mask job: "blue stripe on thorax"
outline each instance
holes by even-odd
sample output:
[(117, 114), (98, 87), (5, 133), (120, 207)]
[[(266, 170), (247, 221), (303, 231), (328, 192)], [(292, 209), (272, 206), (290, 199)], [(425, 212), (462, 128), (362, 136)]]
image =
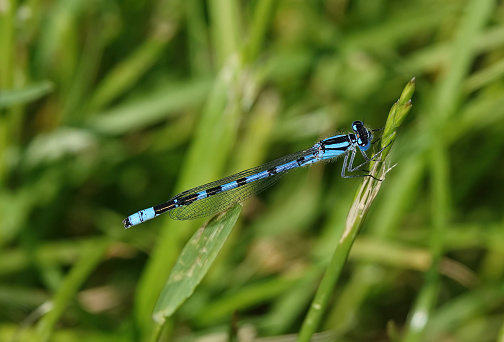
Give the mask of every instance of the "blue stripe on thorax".
[(325, 145), (325, 148), (328, 149), (340, 149), (345, 150), (351, 145), (350, 142), (346, 141), (343, 142), (330, 144)]

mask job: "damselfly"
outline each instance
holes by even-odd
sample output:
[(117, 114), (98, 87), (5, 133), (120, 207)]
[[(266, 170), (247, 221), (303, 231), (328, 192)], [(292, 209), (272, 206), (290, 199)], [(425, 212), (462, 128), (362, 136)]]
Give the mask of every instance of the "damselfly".
[[(240, 172), (213, 182), (205, 184), (183, 192), (175, 196), (167, 202), (136, 212), (123, 220), (124, 227), (128, 228), (168, 212), (172, 219), (185, 220), (198, 218), (216, 214), (229, 208), (236, 203), (244, 200), (262, 191), (272, 185), (278, 178), (289, 170), (344, 155), (344, 159), (341, 174), (342, 178), (367, 177), (376, 178), (369, 174), (353, 175), (345, 175), (345, 168), (348, 172), (361, 171), (368, 172), (362, 169), (363, 166), (378, 158), (384, 148), (369, 158), (365, 152), (370, 148), (374, 130), (367, 129), (361, 121), (353, 121), (352, 126), (353, 133), (337, 135), (321, 140), (308, 149), (285, 156), (263, 165)], [(353, 167), (354, 158), (358, 148), (365, 160), (363, 164)]]

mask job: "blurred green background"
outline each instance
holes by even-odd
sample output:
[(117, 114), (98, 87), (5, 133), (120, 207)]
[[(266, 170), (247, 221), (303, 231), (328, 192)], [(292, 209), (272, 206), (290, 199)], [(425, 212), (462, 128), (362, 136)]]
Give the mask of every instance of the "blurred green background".
[[(120, 221), (131, 213), (168, 200), (178, 192), (311, 146), (317, 140), (348, 130), (353, 120), (362, 120), (373, 129), (383, 127), (390, 108), (413, 75), (417, 78), (413, 109), (400, 129), (389, 159), (396, 167), (388, 174), (352, 250), (316, 338), (331, 341), (504, 341), (504, 161), (504, 3), (490, 0), (431, 0), (207, 1), (2, 0), (0, 6), (0, 341), (156, 341), (159, 328), (151, 320), (155, 302), (183, 245), (204, 221), (173, 221), (164, 216), (125, 231)], [(340, 178), (341, 161), (293, 171), (265, 193), (246, 202), (242, 215), (214, 265), (192, 297), (164, 324), (160, 341), (226, 341), (229, 331), (237, 330), (249, 340), (294, 341), (329, 259), (339, 241), (359, 180)]]

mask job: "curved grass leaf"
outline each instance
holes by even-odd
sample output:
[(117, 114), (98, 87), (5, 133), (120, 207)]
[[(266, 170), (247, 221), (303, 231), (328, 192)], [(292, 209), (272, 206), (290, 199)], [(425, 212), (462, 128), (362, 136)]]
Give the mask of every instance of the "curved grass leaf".
[(153, 315), (154, 320), (159, 323), (163, 322), (165, 318), (173, 314), (176, 310), (194, 291), (205, 275), (223, 246), (236, 222), (238, 218), (242, 208), (241, 204), (237, 204), (225, 213), (214, 218), (195, 232), (182, 251), (156, 304)]
[(107, 111), (91, 116), (88, 122), (89, 127), (104, 134), (119, 135), (147, 127), (176, 114), (176, 113), (193, 104), (204, 100), (211, 86), (212, 79), (202, 78), (183, 84), (178, 84), (176, 88), (172, 85), (168, 85), (151, 94), (116, 107)]
[(9, 107), (15, 105), (27, 103), (35, 100), (39, 98), (44, 96), (49, 93), (53, 90), (53, 84), (48, 81), (43, 81), (43, 82), (32, 85), (22, 89), (10, 91), (6, 91), (0, 92), (0, 109)]

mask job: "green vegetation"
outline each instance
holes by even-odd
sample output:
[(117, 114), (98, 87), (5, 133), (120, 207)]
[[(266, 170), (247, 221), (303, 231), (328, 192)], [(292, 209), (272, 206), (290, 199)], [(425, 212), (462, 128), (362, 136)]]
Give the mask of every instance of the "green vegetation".
[[(0, 2), (0, 316), (0, 341), (194, 341), (209, 337), (238, 341), (245, 335), (289, 341), (504, 341), (504, 159), (504, 4), (488, 0), (442, 1), (429, 0), (399, 1), (192, 1), (6, 1)], [(269, 190), (213, 220), (173, 221), (166, 215), (124, 231), (121, 220), (132, 212), (163, 202), (179, 192), (308, 147), (319, 139), (349, 130), (353, 120), (363, 120), (371, 129), (384, 127), (382, 140), (374, 147), (376, 151), (392, 142), (382, 159), (369, 167), (380, 177), (392, 166), (384, 180), (340, 178), (342, 160), (292, 171)]]

